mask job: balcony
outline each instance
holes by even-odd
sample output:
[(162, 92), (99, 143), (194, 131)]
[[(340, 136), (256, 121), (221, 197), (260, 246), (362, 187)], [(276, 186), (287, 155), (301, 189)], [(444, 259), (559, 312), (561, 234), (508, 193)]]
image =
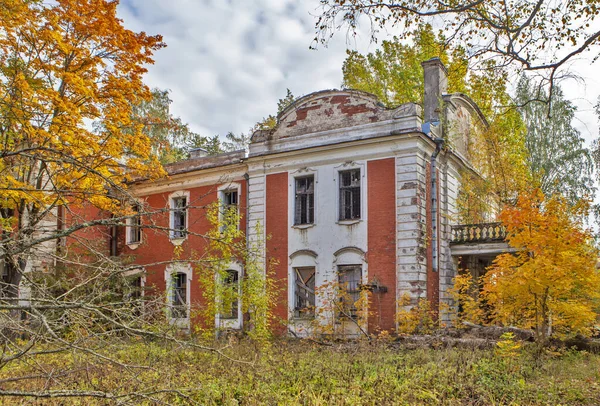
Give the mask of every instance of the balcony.
[(506, 231), (504, 226), (499, 222), (495, 222), (493, 223), (486, 223), (462, 225), (456, 225), (451, 227), (451, 244), (476, 244), (500, 242), (504, 242), (506, 238)]

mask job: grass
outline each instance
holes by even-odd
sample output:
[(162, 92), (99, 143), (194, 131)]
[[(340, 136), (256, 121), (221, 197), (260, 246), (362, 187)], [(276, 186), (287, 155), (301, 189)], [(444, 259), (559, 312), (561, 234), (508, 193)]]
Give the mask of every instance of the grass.
[[(232, 405), (278, 404), (293, 405), (375, 405), (386, 404), (429, 405), (532, 405), (537, 404), (600, 405), (600, 356), (581, 352), (570, 351), (548, 355), (540, 362), (535, 362), (526, 348), (518, 356), (502, 357), (489, 350), (447, 349), (402, 349), (391, 343), (342, 343), (329, 347), (298, 341), (276, 341), (266, 349), (260, 349), (251, 343), (233, 344), (226, 352), (234, 358), (253, 361), (251, 364), (230, 361), (213, 353), (172, 347), (156, 343), (117, 343), (98, 350), (125, 364), (146, 366), (142, 368), (126, 368), (78, 353), (68, 353), (44, 355), (13, 363), (0, 370), (0, 388), (5, 391), (14, 390), (38, 392), (44, 390), (53, 390), (109, 392), (118, 396), (114, 401), (153, 404), (160, 401), (173, 404)], [(105, 404), (105, 399), (73, 397), (43, 400), (51, 404)], [(0, 402), (7, 404), (40, 402), (35, 398), (0, 397)], [(27, 380), (1, 381), (23, 376), (31, 376)], [(179, 392), (148, 393), (160, 389), (175, 390)]]

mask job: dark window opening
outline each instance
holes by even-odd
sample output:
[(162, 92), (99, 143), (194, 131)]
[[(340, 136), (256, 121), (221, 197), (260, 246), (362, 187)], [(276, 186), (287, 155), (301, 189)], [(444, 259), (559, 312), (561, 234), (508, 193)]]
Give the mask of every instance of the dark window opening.
[(178, 197), (172, 199), (173, 205), (172, 209), (173, 225), (173, 229), (172, 234), (173, 238), (184, 238), (187, 233), (187, 197)]
[(306, 224), (314, 224), (314, 176), (306, 176), (308, 177), (296, 178), (295, 181), (295, 219), (294, 223), (297, 225)]
[(360, 265), (345, 265), (341, 266), (338, 266), (338, 278), (340, 289), (340, 296), (341, 308), (340, 315), (355, 318), (357, 317), (357, 313), (356, 302), (360, 299), (362, 272)]
[(295, 302), (294, 313), (295, 317), (313, 317), (315, 308), (315, 267), (304, 267), (302, 268), (294, 268), (295, 278)]
[(183, 319), (187, 318), (188, 311), (187, 296), (187, 275), (184, 273), (176, 273), (172, 275), (171, 309), (171, 317), (178, 319)]
[(238, 271), (234, 270), (227, 270), (227, 276), (224, 281), (225, 290), (226, 292), (225, 296), (223, 300), (223, 308), (219, 318), (223, 319), (237, 319), (238, 317), (239, 301), (238, 303), (239, 289), (239, 275)]
[(360, 169), (356, 169), (339, 172), (339, 220), (344, 220), (361, 219), (361, 201), (360, 178)]

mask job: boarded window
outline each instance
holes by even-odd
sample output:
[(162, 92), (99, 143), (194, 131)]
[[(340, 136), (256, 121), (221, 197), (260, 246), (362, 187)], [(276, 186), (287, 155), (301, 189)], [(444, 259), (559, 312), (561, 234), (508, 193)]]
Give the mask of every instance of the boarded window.
[(341, 315), (344, 316), (348, 316), (353, 318), (357, 317), (357, 312), (356, 303), (360, 298), (360, 289), (362, 277), (362, 270), (360, 265), (345, 265), (341, 266), (338, 266), (338, 279), (340, 287), (340, 299), (342, 308)]
[(135, 205), (131, 208), (134, 214), (129, 220), (129, 225), (127, 239), (128, 244), (135, 244), (141, 242), (141, 226), (140, 205)]
[(295, 307), (294, 309), (295, 317), (313, 317), (315, 308), (315, 267), (303, 267), (301, 268), (294, 268), (295, 276)]
[(235, 270), (227, 270), (227, 276), (224, 281), (225, 293), (223, 300), (223, 308), (219, 318), (223, 319), (237, 319), (238, 317), (239, 301), (238, 303), (239, 289), (239, 272)]
[(297, 225), (314, 223), (314, 176), (306, 176), (308, 177), (296, 178), (295, 181), (295, 219), (294, 223)]
[(360, 219), (361, 215), (361, 201), (360, 178), (360, 169), (353, 169), (339, 172), (339, 206), (339, 220), (345, 220)]
[(172, 213), (171, 211), (173, 228), (172, 233), (172, 238), (184, 238), (187, 233), (187, 197), (177, 197), (172, 199)]
[(187, 275), (181, 272), (172, 274), (171, 301), (171, 317), (178, 319), (183, 319), (187, 318), (188, 311), (187, 294)]

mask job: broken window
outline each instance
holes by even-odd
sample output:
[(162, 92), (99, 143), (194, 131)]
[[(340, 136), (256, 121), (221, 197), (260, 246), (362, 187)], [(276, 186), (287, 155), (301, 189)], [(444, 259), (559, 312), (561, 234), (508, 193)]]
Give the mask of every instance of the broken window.
[(295, 179), (295, 219), (294, 224), (298, 225), (305, 224), (310, 224), (314, 223), (314, 176), (308, 176)]
[(301, 268), (294, 268), (295, 278), (295, 302), (294, 313), (295, 317), (313, 317), (315, 308), (315, 267), (303, 267)]
[(172, 238), (176, 239), (179, 238), (185, 238), (187, 231), (187, 197), (182, 196), (180, 197), (176, 197), (172, 199), (171, 212), (172, 222)]
[(127, 244), (137, 244), (141, 242), (141, 225), (140, 206), (136, 204), (131, 208), (134, 214), (128, 221), (129, 225), (127, 229)]
[(187, 274), (179, 272), (172, 274), (171, 299), (171, 318), (178, 319), (186, 319), (188, 314), (187, 291)]
[(238, 303), (239, 289), (239, 272), (235, 270), (227, 270), (227, 276), (223, 282), (225, 287), (225, 294), (223, 300), (223, 308), (219, 318), (223, 319), (237, 319), (238, 317), (239, 301)]
[(360, 265), (345, 265), (341, 266), (338, 266), (338, 279), (340, 288), (341, 316), (356, 318), (357, 314), (356, 302), (360, 299), (360, 291), (362, 276), (362, 270)]
[(360, 178), (360, 169), (353, 169), (339, 172), (339, 206), (339, 220), (345, 220), (360, 219), (361, 215), (361, 201)]

